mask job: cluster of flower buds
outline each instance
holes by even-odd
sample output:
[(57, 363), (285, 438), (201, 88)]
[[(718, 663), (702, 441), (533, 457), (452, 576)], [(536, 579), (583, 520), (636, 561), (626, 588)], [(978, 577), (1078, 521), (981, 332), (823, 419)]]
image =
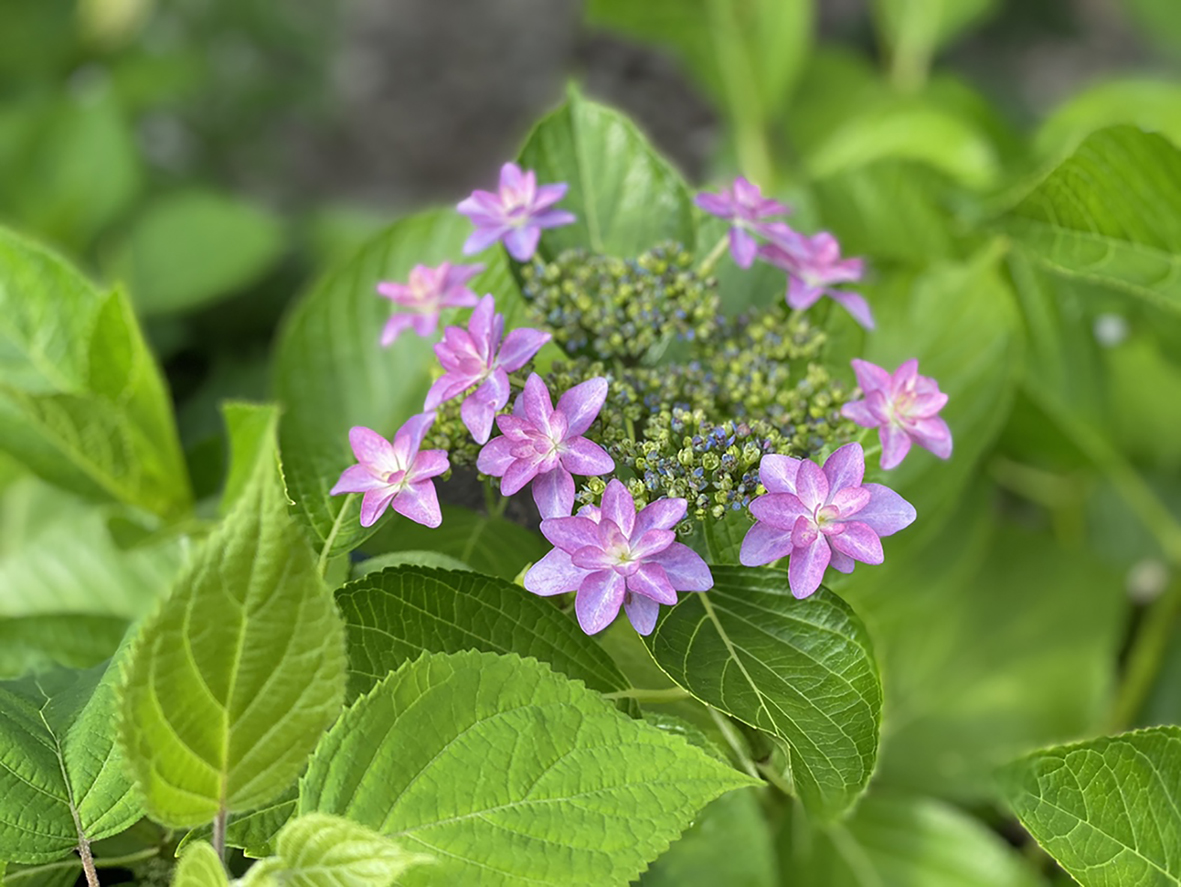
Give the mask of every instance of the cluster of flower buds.
[(679, 244), (667, 242), (631, 260), (595, 255), (583, 249), (567, 250), (550, 263), (537, 260), (522, 269), (523, 293), (529, 302), (533, 319), (554, 331), (554, 341), (568, 353), (633, 364), (662, 349), (675, 339), (693, 340), (711, 335), (716, 325), (718, 310), (717, 283), (694, 272), (692, 255)]
[[(361, 523), (370, 527), (388, 507), (429, 527), (442, 522), (433, 480), (457, 465), (474, 465), (510, 496), (529, 486), (554, 550), (526, 573), (524, 587), (539, 595), (575, 592), (575, 613), (588, 634), (604, 629), (623, 609), (641, 634), (654, 630), (660, 604), (676, 604), (678, 591), (708, 591), (714, 581), (704, 560), (674, 537), (697, 521), (721, 519), (727, 511), (749, 508), (756, 521), (742, 545), (741, 562), (752, 567), (789, 557), (789, 582), (796, 597), (816, 591), (828, 566), (849, 573), (855, 561), (881, 563), (881, 539), (914, 521), (914, 509), (886, 486), (864, 483), (864, 450), (852, 439), (856, 425), (880, 430), (883, 470), (897, 466), (914, 442), (947, 459), (951, 451), (951, 433), (938, 414), (948, 397), (909, 360), (893, 373), (863, 361), (852, 362), (864, 398), (857, 400), (818, 362), (826, 337), (800, 314), (824, 295), (838, 301), (867, 329), (874, 325), (866, 300), (838, 285), (861, 279), (861, 260), (841, 258), (838, 243), (830, 234), (801, 235), (774, 218), (789, 210), (741, 177), (719, 194), (699, 194), (698, 206), (731, 222), (727, 238), (732, 256), (745, 269), (758, 257), (788, 271), (787, 303), (727, 321), (718, 311), (717, 281), (709, 273), (726, 240), (700, 265), (683, 246), (669, 242), (630, 261), (571, 249), (550, 262), (533, 260), (543, 230), (576, 221), (571, 213), (553, 208), (567, 192), (565, 183), (537, 185), (535, 173), (509, 163), (502, 168), (498, 192), (477, 191), (457, 206), (476, 226), (463, 251), (472, 254), (500, 242), (515, 260), (537, 325), (507, 331), (492, 294), (481, 298), (468, 286), (482, 265), (416, 266), (407, 283), (379, 283), (378, 291), (399, 307), (381, 336), (387, 346), (406, 330), (432, 336), (443, 309), (473, 308), (466, 327), (448, 326), (434, 349), (442, 368), (422, 407), (389, 441), (370, 428), (353, 428), (349, 438), (358, 463), (345, 470), (331, 493), (363, 493)], [(568, 353), (545, 377), (533, 372), (533, 359), (551, 339)], [(806, 457), (839, 445), (822, 467)], [(675, 359), (661, 360), (675, 339), (683, 340)], [(439, 447), (422, 450), (426, 436)]]

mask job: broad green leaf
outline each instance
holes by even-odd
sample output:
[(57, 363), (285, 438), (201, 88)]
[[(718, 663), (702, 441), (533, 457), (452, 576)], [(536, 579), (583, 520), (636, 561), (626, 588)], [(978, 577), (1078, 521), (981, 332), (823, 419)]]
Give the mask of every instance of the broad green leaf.
[(168, 599), (142, 628), (125, 675), (121, 740), (151, 816), (167, 826), (192, 826), (211, 821), (220, 810), (248, 811), (271, 801), (295, 780), (321, 733), (339, 713), (344, 688), (345, 660), (342, 626), (331, 598), (316, 571), (316, 561), (303, 532), (288, 511), (275, 457), (272, 425), (271, 444), (259, 454), (253, 476), (232, 511), (186, 568)]
[(535, 657), (571, 678), (581, 680), (591, 689), (607, 693), (627, 688), (628, 682), (604, 651), (551, 603), (507, 581), (473, 573), (406, 566), (367, 575), (336, 591), (336, 600), (345, 621), (350, 664), (349, 698), (366, 693), (387, 674), (424, 652), (453, 653), (468, 649)]
[(1049, 532), (997, 524), (991, 512), (996, 490), (983, 481), (965, 491), (961, 508), (947, 516), (942, 532), (915, 545), (901, 534), (881, 567), (857, 571), (841, 588), (870, 625), (886, 681), (887, 712), (878, 782), (897, 788), (975, 803), (994, 799), (994, 768), (1026, 750), (1090, 731), (1107, 710), (1115, 662), (1124, 631), (1126, 600), (1123, 579), (1080, 541), (1065, 543)]
[(1040, 887), (1044, 882), (1018, 853), (976, 819), (937, 799), (875, 792), (866, 797), (847, 821), (824, 828), (813, 828), (796, 810), (783, 829), (780, 847), (784, 871), (784, 883), (830, 887)]
[[(274, 840), (278, 833), (294, 814), (298, 801), (298, 785), (294, 783), (280, 795), (265, 805), (246, 813), (231, 815), (227, 818), (225, 837), (226, 847), (241, 848), (248, 858), (264, 858), (274, 854)], [(202, 841), (211, 841), (212, 824), (207, 824), (193, 829), (186, 834), (178, 846), (177, 853), (183, 853), (189, 845)]]
[(386, 887), (412, 867), (431, 863), (431, 857), (424, 854), (407, 852), (398, 843), (366, 827), (337, 816), (310, 812), (287, 823), (277, 836), (275, 855), (254, 865), (241, 880), (242, 887), (351, 887), (355, 885)]
[(574, 246), (627, 258), (635, 256), (661, 242), (671, 240), (684, 244), (694, 243), (693, 211), (690, 192), (678, 173), (652, 147), (631, 121), (615, 110), (587, 100), (572, 90), (565, 104), (537, 123), (520, 154), (521, 166), (536, 170), (539, 182), (567, 182), (570, 189), (559, 206), (577, 215), (576, 223), (545, 231), (541, 243), (542, 251), (549, 257)]
[(1104, 284), (1171, 313), (1181, 311), (1181, 150), (1164, 137), (1121, 125), (1095, 132), (1000, 218), (999, 223), (1035, 261), (1059, 275)]
[(725, 794), (705, 807), (694, 823), (640, 878), (638, 884), (642, 887), (776, 887), (780, 884), (777, 861), (768, 822), (754, 788)]
[(876, 763), (882, 704), (881, 683), (867, 630), (845, 602), (823, 589), (808, 599), (796, 600), (789, 591), (786, 570), (713, 567), (715, 587), (707, 593), (684, 595), (680, 603), (664, 612), (647, 644), (654, 659), (674, 681), (705, 703), (785, 742), (789, 761), (789, 777), (798, 796), (814, 815), (832, 819), (847, 810), (864, 790)]
[(186, 542), (175, 537), (153, 541), (129, 551), (120, 551), (110, 536), (105, 511), (33, 478), (25, 478), (11, 485), (0, 499), (0, 618), (43, 617), (50, 619), (67, 616), (132, 619), (143, 615), (167, 592), (182, 561)]
[(191, 504), (188, 480), (163, 379), (144, 340), (126, 296), (120, 291), (99, 291), (55, 254), (0, 228), (0, 447), (45, 479), (88, 497), (124, 502), (169, 518), (184, 512)]
[(1181, 727), (1167, 726), (1041, 750), (1007, 766), (1001, 780), (1006, 799), (1029, 833), (1084, 887), (1106, 887), (1110, 885), (1137, 885), (1166, 887), (1181, 884)]
[(278, 414), (275, 406), (235, 402), (224, 402), (221, 407), (229, 437), (230, 449), (230, 463), (219, 507), (221, 514), (227, 515), (246, 490), (258, 460), (273, 445), (274, 429)]
[[(328, 492), (344, 469), (355, 462), (347, 440), (350, 426), (365, 425), (391, 438), (402, 422), (421, 409), (435, 360), (429, 342), (408, 333), (387, 350), (379, 346), (381, 331), (390, 313), (390, 302), (378, 296), (374, 289), (380, 280), (406, 280), (413, 265), (465, 261), (460, 249), (472, 226), (466, 218), (448, 209), (423, 213), (397, 222), (368, 244), (357, 255), (321, 280), (295, 307), (283, 326), (276, 352), (274, 378), (283, 413), (280, 425), (280, 443), (288, 492), (311, 527), (324, 554), (339, 554), (353, 549), (375, 531), (359, 527), (360, 495), (330, 497)], [(470, 284), (479, 293), (493, 293), (501, 313), (519, 310), (522, 298), (509, 271), (503, 251), (489, 251), (480, 258), (489, 268)]]
[(541, 559), (549, 550), (549, 546), (540, 535), (503, 518), (486, 516), (459, 506), (443, 505), (443, 524), (438, 528), (431, 529), (401, 517), (392, 518), (365, 549), (377, 552), (402, 553), (427, 550), (454, 558), (478, 572), (510, 580), (515, 579), (526, 566)]
[(283, 233), (280, 221), (264, 209), (234, 197), (211, 191), (195, 190), (166, 195), (149, 205), (136, 220), (114, 261), (113, 270), (127, 281), (138, 310), (143, 316), (191, 310), (246, 288), (268, 270), (279, 257), (283, 247)]
[(209, 843), (200, 842), (192, 845), (181, 856), (173, 876), (172, 887), (227, 887), (228, 880), (225, 868), (217, 853)]
[(11, 682), (0, 683), (0, 798), (0, 858), (22, 863), (45, 863), (69, 855), (81, 840), (93, 841), (124, 831), (144, 814), (115, 741), (118, 667), (103, 665), (84, 671), (57, 670)]
[(339, 814), (437, 859), (436, 865), (408, 872), (402, 884), (478, 883), (489, 887), (535, 885), (603, 887), (626, 884), (669, 844), (709, 800), (753, 781), (675, 737), (624, 716), (594, 692), (531, 659), (476, 652), (449, 655), (429, 654), (404, 665), (352, 705), (319, 745), (300, 787), (300, 813), (316, 811)]
[(127, 620), (116, 616), (71, 614), (67, 615), (47, 615), (0, 619), (0, 679), (16, 678), (33, 671), (43, 671), (54, 665), (72, 668), (89, 668), (114, 655), (127, 629)]
[(1034, 143), (1035, 149), (1042, 156), (1062, 155), (1074, 150), (1083, 139), (1096, 130), (1121, 124), (1129, 124), (1146, 131), (1155, 131), (1168, 138), (1175, 144), (1181, 144), (1181, 84), (1164, 80), (1140, 79), (1119, 79), (1096, 84), (1072, 96), (1052, 112), (1039, 129)]

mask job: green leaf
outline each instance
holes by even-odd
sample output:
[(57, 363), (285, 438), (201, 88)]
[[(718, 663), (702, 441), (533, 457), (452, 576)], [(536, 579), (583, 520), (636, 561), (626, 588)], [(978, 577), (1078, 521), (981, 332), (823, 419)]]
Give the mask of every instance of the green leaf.
[[(310, 525), (324, 554), (339, 554), (353, 549), (376, 530), (359, 527), (360, 495), (330, 497), (328, 492), (344, 469), (355, 462), (348, 443), (349, 427), (362, 424), (390, 437), (407, 418), (420, 411), (435, 360), (429, 342), (412, 335), (403, 336), (389, 350), (379, 347), (380, 333), (390, 313), (390, 303), (376, 294), (375, 287), (380, 280), (406, 280), (413, 265), (465, 261), (460, 248), (471, 229), (469, 220), (451, 210), (425, 212), (394, 224), (338, 269), (328, 274), (299, 302), (284, 324), (277, 347), (274, 374), (277, 396), (284, 410), (280, 424), (280, 444), (288, 493)], [(476, 292), (493, 294), (502, 313), (518, 310), (523, 301), (502, 251), (490, 251), (480, 259), (489, 267), (470, 284)]]
[[(245, 856), (252, 858), (264, 858), (274, 854), (274, 840), (281, 829), (294, 815), (298, 802), (298, 784), (294, 783), (280, 795), (265, 805), (248, 813), (230, 815), (227, 819), (225, 838), (226, 847), (242, 848)], [(194, 843), (212, 840), (212, 823), (189, 830), (177, 847), (178, 854)]]
[[(175, 537), (152, 542), (128, 551), (120, 551), (109, 534), (105, 511), (30, 477), (14, 483), (0, 498), (0, 618), (35, 617), (53, 620), (62, 617), (118, 617), (124, 621), (142, 616), (169, 589), (183, 558), (184, 541)], [(45, 631), (64, 638), (45, 622)]]
[(200, 842), (194, 844), (182, 854), (173, 876), (172, 887), (227, 887), (228, 881), (225, 868), (217, 853), (209, 843)]
[(427, 550), (409, 550), (381, 555), (358, 562), (351, 569), (352, 578), (357, 579), (390, 567), (419, 566), (448, 570), (473, 570), (470, 566), (449, 555)]
[(1084, 887), (1122, 884), (1166, 887), (1181, 884), (1181, 727), (1167, 726), (1041, 750), (1011, 764), (1001, 775), (1003, 790), (1010, 805), (1030, 834)]
[(135, 222), (114, 261), (114, 270), (127, 280), (140, 314), (151, 315), (191, 310), (247, 288), (272, 266), (283, 250), (282, 223), (270, 213), (246, 201), (212, 191), (192, 190), (166, 195), (147, 206)]
[(459, 506), (443, 505), (443, 523), (439, 528), (431, 529), (401, 517), (391, 518), (365, 550), (403, 553), (428, 550), (454, 558), (477, 572), (510, 580), (515, 579), (526, 566), (541, 559), (550, 548), (541, 536), (503, 518), (486, 516)]
[(281, 887), (286, 884), (301, 887), (349, 887), (362, 884), (374, 887), (386, 887), (412, 867), (431, 862), (431, 856), (406, 852), (399, 844), (359, 824), (329, 814), (309, 813), (287, 823), (277, 836), (275, 856), (253, 866), (241, 880), (242, 887)]
[(166, 387), (122, 291), (100, 292), (57, 256), (0, 228), (0, 447), (45, 479), (85, 496), (129, 503), (168, 518), (189, 509), (190, 493)]
[(127, 629), (127, 620), (114, 616), (70, 614), (34, 616), (8, 619), (0, 617), (0, 679), (15, 678), (32, 671), (42, 671), (54, 665), (72, 668), (89, 668), (114, 655)]
[(1095, 132), (1000, 218), (999, 223), (1038, 263), (1059, 275), (1103, 284), (1169, 312), (1181, 311), (1181, 151), (1164, 137), (1128, 127), (1115, 127)]
[(488, 887), (535, 885), (623, 886), (676, 837), (702, 806), (722, 793), (754, 782), (673, 736), (626, 717), (597, 694), (530, 659), (475, 652), (427, 655), (403, 666), (354, 703), (322, 741), (300, 786), (300, 810), (340, 814), (436, 858), (438, 864), (406, 874), (403, 884), (479, 883)]
[(642, 887), (774, 887), (780, 884), (777, 861), (767, 819), (758, 801), (756, 790), (749, 789), (726, 794), (706, 806), (694, 823), (641, 877), (638, 883)]
[(1165, 80), (1130, 78), (1108, 81), (1092, 86), (1072, 96), (1052, 112), (1039, 129), (1034, 143), (1035, 149), (1042, 156), (1058, 156), (1073, 151), (1084, 138), (1096, 130), (1121, 124), (1128, 124), (1146, 131), (1155, 131), (1168, 138), (1175, 144), (1181, 144), (1181, 85)]
[(635, 256), (661, 242), (671, 240), (684, 244), (694, 243), (693, 212), (690, 193), (679, 174), (655, 151), (631, 121), (615, 110), (589, 101), (572, 90), (565, 104), (538, 122), (520, 153), (521, 166), (536, 170), (539, 182), (568, 182), (569, 191), (559, 206), (576, 214), (576, 223), (546, 231), (541, 240), (542, 252), (550, 257), (568, 248), (579, 247), (626, 258)]
[(342, 623), (320, 577), (303, 531), (289, 515), (274, 452), (272, 427), (269, 446), (259, 455), (252, 478), (231, 513), (194, 558), (161, 608), (141, 629), (126, 675), (120, 738), (153, 819), (170, 826), (191, 826), (211, 821), (220, 810), (248, 811), (276, 798), (298, 776), (321, 733), (339, 713), (344, 688), (345, 660)]
[(50, 862), (70, 854), (83, 841), (94, 841), (124, 831), (144, 814), (115, 743), (114, 723), (118, 709), (116, 686), (119, 668), (103, 665), (84, 671), (58, 670), (0, 685), (0, 797), (0, 858), (27, 864)]
[(229, 437), (230, 449), (230, 463), (219, 507), (221, 514), (226, 515), (245, 492), (258, 461), (274, 444), (274, 430), (278, 412), (276, 406), (236, 402), (224, 402), (221, 407)]
[(874, 792), (866, 797), (847, 821), (818, 830), (795, 814), (784, 827), (781, 854), (784, 864), (784, 883), (848, 887), (1039, 887), (1045, 883), (1027, 862), (991, 830), (951, 805), (929, 798)]
[(390, 672), (425, 652), (453, 653), (468, 649), (535, 657), (569, 677), (581, 680), (591, 689), (608, 693), (629, 687), (627, 680), (595, 641), (581, 632), (576, 623), (547, 601), (510, 582), (478, 574), (407, 566), (367, 575), (337, 590), (336, 599), (345, 621), (350, 664), (349, 698), (365, 693)]
[(849, 808), (863, 791), (873, 771), (877, 754), (882, 704), (881, 682), (867, 631), (848, 605), (824, 589), (806, 600), (795, 600), (789, 591), (786, 570), (713, 567), (715, 587), (707, 593), (685, 595), (679, 604), (665, 611), (646, 643), (654, 659), (674, 681), (705, 703), (785, 742), (789, 759), (789, 776), (798, 795), (811, 812), (823, 818), (835, 817)]

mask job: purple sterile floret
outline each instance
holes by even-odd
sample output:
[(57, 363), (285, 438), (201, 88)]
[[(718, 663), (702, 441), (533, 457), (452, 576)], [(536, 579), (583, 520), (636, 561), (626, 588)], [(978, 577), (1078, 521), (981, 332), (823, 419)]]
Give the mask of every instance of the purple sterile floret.
[(839, 243), (832, 234), (824, 231), (810, 237), (796, 232), (783, 223), (774, 223), (767, 226), (768, 242), (759, 246), (758, 255), (767, 262), (786, 271), (789, 276), (786, 298), (789, 307), (799, 310), (810, 308), (823, 296), (828, 296), (843, 306), (857, 322), (867, 329), (874, 329), (874, 321), (869, 306), (864, 297), (855, 292), (835, 288), (833, 285), (861, 280), (864, 262), (858, 258), (841, 259)]
[(495, 421), (502, 434), (485, 445), (478, 456), (477, 468), (485, 474), (501, 478), (502, 495), (513, 495), (532, 481), (533, 496), (543, 518), (566, 517), (572, 513), (576, 493), (573, 475), (594, 476), (610, 473), (615, 469), (614, 461), (602, 447), (582, 436), (598, 416), (608, 394), (608, 383), (604, 377), (592, 378), (565, 391), (554, 408), (548, 388), (538, 374), (531, 374), (515, 403), (513, 415), (498, 416)]
[(498, 193), (478, 190), (457, 205), (458, 211), (470, 218), (476, 229), (465, 242), (463, 252), (470, 255), (481, 251), (497, 241), (502, 241), (512, 257), (523, 262), (532, 258), (539, 242), (541, 230), (573, 223), (576, 219), (572, 213), (550, 208), (565, 196), (568, 186), (565, 182), (537, 186), (535, 171), (523, 171), (516, 164), (509, 162), (501, 166)]
[(752, 502), (749, 509), (757, 521), (742, 541), (739, 560), (745, 566), (759, 566), (789, 556), (789, 583), (793, 596), (803, 599), (817, 590), (828, 565), (844, 573), (852, 572), (855, 560), (870, 564), (882, 564), (884, 557), (880, 537), (892, 535), (912, 523), (916, 516), (913, 506), (888, 487), (874, 483), (862, 484), (865, 466), (862, 445), (853, 442), (834, 451), (821, 468), (811, 461), (773, 454), (763, 456), (759, 471), (760, 482), (769, 491)]
[(411, 520), (430, 527), (439, 527), (442, 517), (432, 478), (445, 473), (449, 467), (447, 453), (442, 450), (420, 451), (423, 438), (435, 419), (434, 413), (422, 413), (408, 419), (396, 433), (392, 443), (375, 431), (361, 426), (353, 427), (349, 433), (350, 444), (359, 464), (346, 468), (329, 494), (363, 493), (360, 520), (362, 527), (372, 526), (388, 506)]
[(408, 283), (380, 282), (377, 286), (377, 293), (391, 300), (403, 310), (392, 315), (382, 332), (381, 345), (389, 347), (405, 329), (412, 329), (421, 337), (434, 335), (442, 308), (473, 307), (478, 303), (478, 296), (465, 284), (484, 269), (483, 264), (457, 265), (444, 262), (435, 268), (417, 264), (410, 273)]
[(477, 443), (488, 442), (495, 414), (507, 404), (510, 393), (509, 373), (523, 367), (551, 337), (550, 333), (528, 328), (516, 329), (504, 336), (504, 316), (496, 313), (493, 296), (485, 295), (478, 303), (472, 313), (467, 330), (452, 326), (445, 329), (443, 339), (433, 347), (445, 373), (431, 385), (423, 407), (429, 411), (477, 386), (461, 405), (461, 418)]
[(700, 192), (694, 200), (700, 208), (713, 215), (732, 222), (729, 232), (730, 252), (736, 264), (743, 268), (750, 268), (756, 256), (758, 244), (752, 232), (768, 237), (768, 223), (763, 220), (770, 217), (790, 213), (790, 208), (781, 202), (763, 196), (759, 188), (742, 176), (737, 176), (731, 186), (718, 193)]
[(854, 358), (852, 365), (860, 387), (865, 395), (864, 399), (844, 404), (841, 414), (863, 427), (878, 427), (882, 451), (881, 468), (887, 470), (898, 467), (909, 451), (913, 441), (943, 459), (949, 458), (952, 452), (952, 437), (946, 422), (937, 415), (949, 398), (940, 391), (935, 379), (918, 374), (918, 360), (907, 360), (892, 374), (877, 365)]
[(523, 578), (526, 589), (542, 597), (576, 591), (575, 610), (580, 625), (587, 634), (596, 634), (614, 621), (622, 605), (636, 630), (645, 636), (654, 630), (660, 604), (676, 604), (678, 591), (705, 591), (713, 587), (713, 577), (704, 560), (687, 546), (677, 542), (674, 527), (686, 516), (687, 500), (674, 498), (656, 500), (637, 513), (633, 497), (618, 479), (608, 482), (600, 507), (586, 505), (574, 516), (542, 520), (541, 532), (556, 547), (532, 567)]

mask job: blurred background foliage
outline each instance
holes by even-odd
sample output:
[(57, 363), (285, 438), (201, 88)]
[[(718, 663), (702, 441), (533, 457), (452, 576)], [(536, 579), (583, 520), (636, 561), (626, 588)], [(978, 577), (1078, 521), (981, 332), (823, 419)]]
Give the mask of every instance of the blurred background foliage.
[[(370, 234), (426, 202), (450, 203), (488, 182), (572, 76), (594, 97), (624, 109), (696, 185), (743, 173), (794, 204), (801, 229), (832, 229), (848, 253), (868, 256), (879, 332), (867, 338), (839, 313), (827, 316), (834, 365), (856, 354), (892, 366), (914, 354), (953, 396), (946, 413), (956, 436), (957, 458), (937, 468), (915, 458), (897, 474), (924, 517), (913, 533), (890, 543), (888, 567), (838, 585), (873, 631), (888, 690), (884, 753), (874, 792), (839, 836), (801, 837), (802, 825), (779, 824), (810, 850), (788, 855), (745, 801), (728, 800), (692, 834), (725, 833), (737, 817), (751, 819), (749, 856), (723, 851), (750, 870), (729, 883), (763, 884), (776, 864), (810, 884), (856, 883), (850, 841), (886, 884), (921, 884), (906, 854), (954, 846), (968, 856), (995, 851), (993, 767), (1025, 748), (1131, 725), (1181, 721), (1180, 553), (1154, 516), (1181, 513), (1181, 320), (1147, 299), (1136, 300), (1101, 280), (1055, 275), (1009, 246), (1006, 210), (1096, 129), (1129, 123), (1181, 144), (1181, 9), (1175, 0), (480, 0), (0, 0), (0, 222), (53, 244), (100, 281), (125, 283), (170, 383), (197, 500), (213, 496), (224, 473), (221, 399), (271, 397), (270, 346), (286, 306), (329, 267), (353, 254)], [(0, 668), (39, 632), (117, 638), (183, 556), (184, 539), (99, 510), (87, 510), (0, 460), (0, 585), (49, 590), (0, 600)], [(721, 269), (723, 303), (731, 310), (779, 291), (782, 275)], [(704, 865), (693, 855), (658, 863), (646, 881), (658, 884)], [(685, 852), (724, 866), (714, 843), (692, 837)], [(1162, 250), (1181, 251), (1181, 221), (1161, 229)], [(896, 822), (914, 822), (911, 845), (890, 835)]]

